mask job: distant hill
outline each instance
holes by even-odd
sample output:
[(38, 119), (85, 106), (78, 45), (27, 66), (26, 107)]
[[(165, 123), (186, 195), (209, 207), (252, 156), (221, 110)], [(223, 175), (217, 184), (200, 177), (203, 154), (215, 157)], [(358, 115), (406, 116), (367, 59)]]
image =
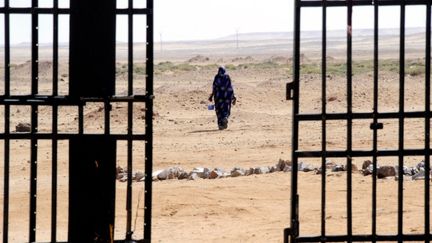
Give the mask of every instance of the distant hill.
[[(265, 40), (286, 39), (291, 40), (293, 37), (293, 32), (258, 32), (254, 33), (239, 33), (238, 38), (243, 41), (248, 40)], [(364, 37), (373, 36), (375, 30), (371, 29), (354, 29), (353, 34), (357, 37)], [(393, 36), (399, 36), (399, 29), (379, 29), (379, 35), (384, 37)], [(327, 34), (328, 38), (342, 38), (346, 36), (346, 30), (328, 30)], [(304, 31), (300, 34), (302, 38), (320, 38), (322, 33), (321, 31)], [(417, 27), (419, 28), (407, 28), (405, 32), (407, 36), (412, 35), (423, 33), (425, 32), (425, 28)], [(235, 40), (237, 36), (235, 35), (231, 35), (216, 39), (220, 41)]]

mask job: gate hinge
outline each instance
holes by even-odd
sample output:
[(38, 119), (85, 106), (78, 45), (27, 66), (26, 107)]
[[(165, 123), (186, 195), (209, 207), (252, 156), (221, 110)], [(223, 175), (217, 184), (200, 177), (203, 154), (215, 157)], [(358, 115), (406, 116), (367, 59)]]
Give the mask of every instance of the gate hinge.
[(293, 82), (291, 82), (286, 84), (286, 100), (293, 100), (294, 96), (294, 91), (295, 83)]
[(373, 130), (379, 130), (383, 129), (383, 123), (371, 123), (370, 125), (370, 129)]

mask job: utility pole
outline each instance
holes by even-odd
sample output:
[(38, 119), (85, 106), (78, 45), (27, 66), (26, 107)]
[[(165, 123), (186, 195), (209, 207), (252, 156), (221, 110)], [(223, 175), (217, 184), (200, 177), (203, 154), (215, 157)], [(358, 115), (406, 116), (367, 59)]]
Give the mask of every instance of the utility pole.
[(160, 51), (162, 54), (163, 50), (163, 45), (162, 32), (159, 33), (160, 37)]
[(239, 30), (237, 27), (236, 32), (236, 49), (240, 48), (239, 47)]

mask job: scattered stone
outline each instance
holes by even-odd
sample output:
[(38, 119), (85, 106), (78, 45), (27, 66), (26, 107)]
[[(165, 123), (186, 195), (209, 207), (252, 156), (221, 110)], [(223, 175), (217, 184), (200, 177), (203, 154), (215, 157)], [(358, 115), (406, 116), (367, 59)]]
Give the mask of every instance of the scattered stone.
[(216, 168), (210, 172), (208, 179), (215, 179), (223, 176), (224, 172), (223, 170), (219, 168)]
[(190, 174), (185, 171), (181, 171), (183, 172), (179, 173), (178, 178), (178, 180), (183, 180), (188, 178), (189, 175)]
[(412, 180), (425, 180), (425, 172), (424, 170), (420, 170), (418, 173), (412, 176)]
[(253, 175), (254, 173), (254, 168), (249, 168), (249, 169), (245, 171), (245, 176)]
[(125, 173), (119, 173), (116, 175), (116, 179), (119, 180), (125, 176), (127, 177), (127, 174)]
[(276, 166), (273, 166), (269, 167), (270, 174), (271, 173), (273, 173), (279, 171), (281, 170), (278, 170)]
[(126, 173), (122, 178), (119, 179), (120, 182), (126, 182), (128, 178)]
[(158, 180), (160, 180), (158, 178), (160, 173), (161, 173), (165, 170), (156, 170), (158, 171), (154, 171), (152, 174), (152, 179), (153, 181)]
[(188, 180), (196, 180), (200, 178), (197, 173), (191, 173), (188, 178)]
[(126, 173), (126, 170), (121, 167), (122, 166), (117, 166), (116, 170), (116, 174)]
[(292, 167), (290, 166), (285, 166), (284, 170), (282, 171), (285, 172), (291, 172), (292, 171)]
[(254, 169), (254, 174), (266, 174), (270, 172), (269, 168), (267, 167), (258, 167)]
[(362, 165), (362, 169), (363, 171), (368, 169), (370, 165), (374, 164), (371, 162), (373, 161), (367, 160), (365, 161), (364, 161)]
[(331, 171), (334, 172), (341, 172), (346, 171), (346, 169), (344, 165), (337, 165), (333, 167)]
[(230, 172), (227, 172), (223, 173), (224, 174), (220, 177), (223, 178), (227, 178), (231, 177), (231, 173)]
[(331, 171), (336, 165), (337, 167), (337, 164), (329, 160), (326, 160), (326, 169), (330, 169)]
[(244, 176), (245, 174), (245, 170), (241, 168), (234, 168), (231, 172), (231, 177), (235, 177)]
[(303, 162), (299, 162), (298, 165), (298, 171), (308, 172), (313, 171), (315, 171), (313, 170), (316, 169), (311, 166)]
[(201, 178), (205, 179), (209, 177), (210, 171), (208, 168), (202, 167), (197, 167), (192, 170), (190, 174), (194, 174), (193, 173), (197, 174), (198, 177)]
[(276, 166), (277, 170), (280, 171), (284, 171), (285, 167), (290, 166), (291, 166), (291, 162), (287, 160), (279, 159), (279, 161)]
[(31, 124), (29, 123), (18, 123), (20, 124), (16, 125), (16, 132), (19, 133), (27, 133), (31, 132)]
[(380, 179), (393, 176), (396, 176), (396, 171), (395, 167), (391, 166), (382, 166), (377, 169), (377, 177)]
[(144, 179), (145, 176), (143, 172), (136, 172), (134, 176), (135, 181), (139, 182), (140, 181), (143, 179)]
[(426, 162), (422, 161), (418, 164), (417, 165), (416, 167), (419, 171), (424, 170), (425, 170), (425, 163)]
[(163, 170), (157, 174), (157, 179), (161, 180), (174, 179), (178, 178), (180, 174), (184, 172), (184, 171), (182, 168), (178, 167), (173, 167)]

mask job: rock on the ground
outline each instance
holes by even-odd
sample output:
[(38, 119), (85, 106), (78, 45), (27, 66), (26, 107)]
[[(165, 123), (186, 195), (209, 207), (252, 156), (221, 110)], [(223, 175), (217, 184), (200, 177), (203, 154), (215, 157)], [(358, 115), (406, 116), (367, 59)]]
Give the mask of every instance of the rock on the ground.
[(331, 170), (333, 172), (339, 172), (346, 171), (346, 169), (344, 165), (338, 165), (334, 166)]
[(285, 166), (284, 170), (282, 171), (285, 172), (291, 172), (292, 171), (292, 167), (290, 166)]
[(273, 166), (269, 167), (270, 174), (271, 173), (273, 173), (279, 171), (276, 166)]
[(224, 172), (223, 170), (219, 168), (215, 168), (215, 169), (211, 171), (208, 178), (211, 179), (215, 179), (223, 176)]
[(299, 162), (298, 165), (298, 171), (309, 172), (314, 170), (316, 168), (314, 168), (310, 165), (307, 164), (303, 162)]
[(188, 178), (188, 180), (196, 180), (200, 178), (198, 175), (198, 174), (193, 172), (192, 174), (191, 172)]
[(246, 170), (245, 171), (245, 176), (253, 175), (254, 173), (254, 168), (250, 168)]
[(145, 176), (143, 172), (136, 172), (134, 176), (135, 181), (139, 182), (143, 180), (141, 179), (144, 179)]
[(269, 168), (267, 167), (258, 167), (254, 169), (254, 174), (266, 174), (270, 172)]
[(370, 165), (372, 165), (372, 161), (368, 160), (367, 160), (363, 162), (362, 166), (362, 170), (367, 170)]
[(178, 180), (183, 180), (188, 178), (189, 174), (189, 173), (185, 171), (181, 171), (183, 172), (179, 173)]
[(18, 123), (18, 125), (16, 125), (16, 132), (21, 133), (26, 133), (31, 132), (31, 124), (29, 123)]
[(231, 177), (235, 177), (244, 176), (245, 174), (245, 170), (241, 168), (233, 168), (233, 170), (231, 172)]
[(326, 164), (325, 162), (326, 166), (326, 169), (331, 170), (336, 166), (337, 166), (337, 164), (329, 160), (326, 160)]
[(160, 174), (165, 170), (156, 170), (158, 171), (154, 171), (152, 174), (152, 179), (153, 181), (158, 180), (159, 180), (159, 174)]
[(393, 176), (396, 176), (396, 170), (394, 166), (382, 166), (377, 169), (377, 177), (380, 179)]
[(180, 174), (184, 172), (184, 171), (182, 168), (178, 167), (172, 167), (164, 170), (157, 175), (157, 178), (160, 180), (174, 179), (178, 178)]
[(122, 178), (119, 179), (120, 182), (126, 182), (128, 178), (127, 175), (128, 174), (124, 174)]
[(193, 169), (190, 174), (194, 174), (193, 173), (197, 174), (198, 177), (203, 179), (207, 179), (209, 177), (210, 171), (208, 168), (202, 167), (197, 167)]
[(425, 178), (425, 172), (424, 170), (420, 170), (418, 173), (412, 176), (412, 180), (424, 180)]
[(116, 174), (116, 179), (119, 180), (126, 176), (127, 178), (127, 174), (125, 173), (120, 173)]
[(287, 160), (279, 159), (279, 161), (276, 166), (276, 169), (279, 171), (284, 171), (285, 167), (290, 166), (291, 166), (291, 162)]

